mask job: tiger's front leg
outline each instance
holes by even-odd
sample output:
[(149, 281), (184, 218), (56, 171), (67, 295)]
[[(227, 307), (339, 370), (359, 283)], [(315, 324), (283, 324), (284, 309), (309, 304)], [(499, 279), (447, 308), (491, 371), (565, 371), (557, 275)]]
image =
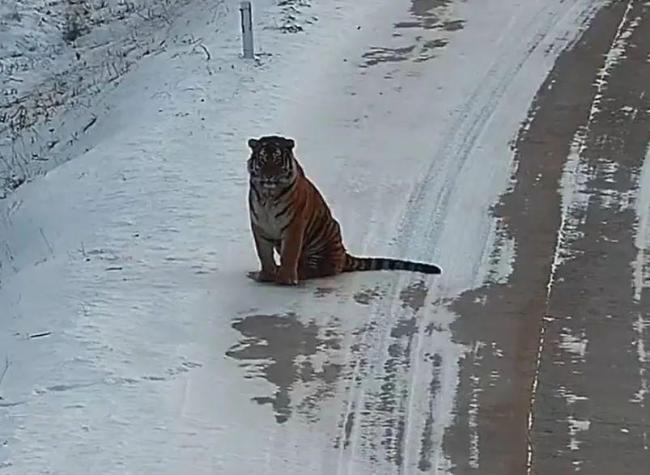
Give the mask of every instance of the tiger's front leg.
[(276, 282), (285, 285), (298, 285), (298, 268), (300, 256), (302, 251), (304, 228), (297, 219), (284, 231), (281, 246), (281, 262), (276, 277)]
[(273, 242), (266, 239), (258, 234), (257, 230), (253, 226), (253, 234), (257, 252), (260, 261), (261, 269), (259, 272), (250, 272), (248, 276), (259, 282), (272, 282), (276, 281), (277, 269), (273, 253)]

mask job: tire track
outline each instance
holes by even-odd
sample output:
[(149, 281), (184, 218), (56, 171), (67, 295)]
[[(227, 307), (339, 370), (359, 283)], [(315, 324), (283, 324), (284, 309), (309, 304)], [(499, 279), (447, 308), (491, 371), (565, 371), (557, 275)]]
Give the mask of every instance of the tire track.
[[(557, 231), (561, 224), (561, 198), (557, 188), (576, 133), (589, 117), (591, 106), (597, 92), (590, 82), (596, 77), (626, 9), (626, 4), (614, 3), (601, 9), (577, 43), (561, 54), (530, 108), (531, 122), (521, 129), (516, 145), (516, 159), (518, 166), (514, 188), (504, 195), (495, 213), (507, 222), (506, 230), (517, 242), (517, 257), (508, 282), (466, 292), (451, 307), (461, 316), (455, 324), (456, 335), (468, 344), (483, 342), (499, 350), (484, 353), (482, 361), (474, 365), (465, 364), (462, 371), (457, 421), (447, 440), (447, 446), (452, 453), (458, 468), (465, 473), (522, 474), (530, 467), (530, 446), (527, 439), (528, 417), (544, 316), (547, 312), (547, 287), (551, 273), (557, 241)], [(479, 462), (476, 468), (468, 466), (464, 448), (469, 438), (468, 421), (464, 413), (470, 405), (468, 394), (474, 377), (481, 377), (479, 404)], [(496, 374), (497, 383), (493, 384), (484, 376)]]
[[(495, 109), (502, 101), (512, 83), (535, 51), (544, 41), (557, 23), (569, 14), (569, 9), (563, 8), (564, 1), (558, 1), (551, 4), (544, 2), (530, 20), (518, 28), (531, 40), (515, 44), (516, 53), (505, 47), (494, 61), (474, 92), (465, 103), (451, 127), (451, 138), (442, 145), (427, 169), (424, 179), (417, 184), (411, 193), (397, 230), (396, 242), (403, 252), (408, 248), (413, 255), (413, 248), (428, 259), (435, 259), (436, 252), (424, 252), (417, 243), (426, 243), (426, 249), (436, 249), (439, 235), (437, 231), (447, 218), (450, 202), (457, 180), (493, 116)], [(385, 289), (385, 299), (371, 302), (368, 321), (378, 322), (376, 326), (367, 330), (360, 339), (358, 354), (363, 354), (365, 359), (357, 359), (347, 397), (348, 403), (346, 411), (340, 417), (340, 439), (345, 440), (339, 447), (340, 455), (337, 473), (352, 473), (355, 459), (362, 456), (364, 447), (371, 443), (372, 435), (364, 425), (368, 402), (373, 398), (370, 386), (383, 372), (383, 364), (390, 347), (391, 337), (385, 330), (400, 312), (400, 291), (413, 282), (413, 276), (401, 276)], [(420, 453), (427, 443), (423, 433), (433, 429), (425, 427), (425, 422), (418, 419), (420, 414), (415, 408), (421, 402), (410, 393), (405, 404), (397, 408), (397, 417), (392, 418), (388, 456), (397, 462), (396, 473), (411, 473), (411, 461), (415, 460), (409, 453)], [(420, 325), (415, 335), (415, 351), (409, 350), (410, 359), (402, 373), (408, 388), (437, 384), (420, 381), (423, 376), (442, 372), (431, 363), (431, 371), (415, 371), (420, 357), (419, 350), (427, 339)], [(425, 284), (432, 289), (427, 301), (434, 301), (440, 298), (442, 290), (431, 280)], [(429, 446), (427, 450), (432, 451), (442, 460), (439, 447)], [(422, 219), (422, 209), (431, 210), (431, 219)], [(480, 262), (475, 262), (472, 274), (477, 275)], [(438, 404), (434, 397), (428, 400), (429, 406)], [(591, 12), (586, 9), (581, 15), (587, 18)], [(440, 365), (444, 355), (434, 359)], [(440, 421), (436, 421), (436, 430), (441, 430)], [(431, 318), (431, 312), (426, 312), (426, 317)]]
[(539, 362), (539, 398), (534, 405), (535, 424), (531, 428), (536, 451), (533, 468), (542, 473), (577, 472), (600, 474), (619, 472), (632, 474), (645, 473), (650, 454), (647, 443), (647, 435), (650, 424), (647, 410), (648, 396), (637, 391), (643, 384), (644, 358), (639, 356), (637, 344), (645, 345), (644, 336), (637, 333), (638, 318), (650, 312), (650, 302), (645, 291), (635, 298), (633, 263), (637, 257), (634, 202), (638, 193), (639, 180), (650, 137), (650, 64), (646, 61), (650, 51), (650, 4), (642, 0), (629, 0), (602, 67), (594, 77), (595, 93), (590, 114), (581, 134), (583, 143), (578, 152), (579, 174), (585, 185), (581, 192), (587, 196), (587, 201), (568, 212), (566, 221), (575, 222), (575, 232), (570, 239), (559, 240), (556, 252), (569, 258), (555, 260), (548, 299), (549, 314), (554, 317), (547, 324), (545, 347)]
[[(505, 48), (493, 61), (492, 65), (472, 95), (465, 103), (459, 113), (459, 117), (450, 128), (450, 138), (433, 158), (422, 180), (416, 185), (407, 202), (403, 217), (398, 229), (397, 242), (402, 243), (401, 250), (418, 248), (417, 243), (427, 243), (427, 249), (418, 249), (421, 258), (435, 258), (439, 235), (436, 231), (446, 219), (451, 196), (454, 190), (456, 181), (481, 135), (485, 130), (498, 104), (500, 104), (509, 87), (535, 50), (546, 37), (555, 25), (568, 14), (569, 9), (562, 8), (563, 0), (554, 3), (544, 2), (542, 7), (522, 29), (528, 37), (530, 31), (536, 31), (531, 40), (525, 43), (515, 52)], [(422, 219), (423, 209), (432, 211), (428, 219)], [(447, 170), (442, 181), (438, 179), (441, 170)], [(478, 260), (473, 269), (474, 276), (478, 273)], [(581, 15), (590, 17), (590, 11), (586, 11)]]

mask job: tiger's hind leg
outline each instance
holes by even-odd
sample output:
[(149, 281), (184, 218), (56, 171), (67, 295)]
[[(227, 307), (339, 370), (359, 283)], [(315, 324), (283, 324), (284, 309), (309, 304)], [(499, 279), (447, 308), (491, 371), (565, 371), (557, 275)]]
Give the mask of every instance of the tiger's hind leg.
[(335, 275), (339, 273), (335, 269), (330, 266), (323, 266), (316, 268), (303, 268), (299, 269), (299, 280), (303, 281), (304, 280), (327, 277)]
[(327, 255), (309, 256), (301, 260), (299, 270), (299, 279), (304, 280), (334, 276), (342, 272), (344, 260), (339, 259), (337, 255), (325, 254)]

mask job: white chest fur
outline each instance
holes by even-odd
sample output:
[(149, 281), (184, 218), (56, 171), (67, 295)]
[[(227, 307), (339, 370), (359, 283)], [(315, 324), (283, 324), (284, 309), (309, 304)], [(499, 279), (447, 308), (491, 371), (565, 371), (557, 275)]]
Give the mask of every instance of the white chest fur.
[(281, 202), (279, 203), (272, 199), (267, 199), (257, 200), (253, 199), (251, 202), (253, 209), (251, 215), (253, 221), (263, 232), (266, 237), (276, 240), (281, 240), (282, 230), (285, 224), (283, 216), (279, 216), (285, 205)]

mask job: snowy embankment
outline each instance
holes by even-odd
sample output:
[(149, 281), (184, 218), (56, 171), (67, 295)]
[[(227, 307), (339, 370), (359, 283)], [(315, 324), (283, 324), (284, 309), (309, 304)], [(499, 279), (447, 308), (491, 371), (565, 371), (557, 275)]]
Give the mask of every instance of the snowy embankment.
[[(0, 204), (0, 357), (10, 362), (0, 386), (0, 464), (13, 473), (124, 473), (248, 473), (394, 473), (398, 464), (412, 472), (448, 469), (453, 463), (442, 441), (453, 424), (458, 371), (468, 349), (454, 340), (449, 326), (455, 317), (443, 304), (459, 292), (507, 273), (511, 246), (498, 234), (489, 209), (508, 184), (513, 159), (509, 144), (555, 57), (575, 36), (593, 11), (593, 1), (578, 0), (569, 9), (563, 1), (413, 2), (335, 0), (322, 5), (266, 0), (255, 1), (257, 61), (241, 60), (237, 0), (195, 1), (179, 11), (165, 28), (166, 47), (141, 59), (110, 91), (103, 88), (88, 112), (82, 107), (71, 113), (69, 134), (96, 116), (96, 121), (63, 150), (56, 169), (20, 187)], [(396, 273), (358, 274), (312, 282), (294, 289), (257, 285), (244, 276), (256, 266), (246, 208), (246, 138), (274, 132), (295, 137), (300, 161), (330, 202), (351, 252), (435, 261), (446, 270), (442, 278), (422, 281), (421, 276)], [(492, 263), (493, 244), (504, 241), (500, 262)], [(477, 444), (467, 450), (478, 458)]]
[(83, 152), (88, 145), (90, 128), (101, 125), (101, 118), (108, 113), (106, 107), (99, 107), (101, 100), (141, 58), (164, 51), (169, 44), (177, 43), (182, 39), (171, 34), (173, 20), (191, 0), (13, 0), (0, 3), (0, 198), (34, 177)]

